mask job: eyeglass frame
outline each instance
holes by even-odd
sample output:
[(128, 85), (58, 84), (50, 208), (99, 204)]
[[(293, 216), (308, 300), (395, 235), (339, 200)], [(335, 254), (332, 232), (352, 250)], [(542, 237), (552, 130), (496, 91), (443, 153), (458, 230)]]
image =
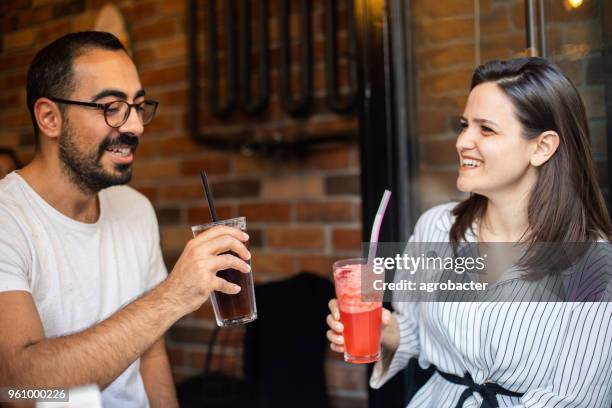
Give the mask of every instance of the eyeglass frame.
[[(150, 121), (145, 124), (144, 121), (141, 121), (142, 125), (145, 126), (152, 121), (155, 116), (159, 103), (157, 100), (145, 100), (141, 102), (131, 104), (126, 101), (118, 100), (102, 104), (98, 103), (70, 100), (60, 98), (52, 97), (48, 97), (46, 98), (58, 103), (67, 104), (90, 107), (100, 109), (103, 111), (105, 122), (109, 127), (114, 128), (118, 128), (124, 125), (130, 117), (132, 108), (137, 109), (138, 106), (143, 104), (147, 102), (154, 104), (153, 114)], [(110, 105), (117, 102), (121, 102), (128, 105), (128, 113), (120, 124), (115, 126), (110, 125), (107, 118), (106, 114), (108, 109)]]

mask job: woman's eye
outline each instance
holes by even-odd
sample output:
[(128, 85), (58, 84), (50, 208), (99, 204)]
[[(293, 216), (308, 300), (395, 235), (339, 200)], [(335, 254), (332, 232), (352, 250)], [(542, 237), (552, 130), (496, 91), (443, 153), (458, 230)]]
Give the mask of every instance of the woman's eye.
[(481, 127), (481, 128), (484, 134), (485, 133), (494, 133), (494, 132), (491, 128), (484, 126)]
[(463, 129), (467, 128), (468, 126), (469, 125), (465, 122), (460, 122), (459, 125), (460, 128)]

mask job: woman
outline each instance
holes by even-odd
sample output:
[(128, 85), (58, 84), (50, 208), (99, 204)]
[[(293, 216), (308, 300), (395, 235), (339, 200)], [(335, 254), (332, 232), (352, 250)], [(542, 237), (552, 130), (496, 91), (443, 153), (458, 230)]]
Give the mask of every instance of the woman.
[[(458, 244), (468, 242), (560, 243), (610, 241), (612, 229), (603, 198), (597, 186), (591, 155), (587, 122), (584, 106), (574, 85), (553, 65), (540, 58), (525, 58), (508, 61), (493, 61), (477, 68), (472, 79), (471, 90), (461, 121), (462, 130), (456, 142), (460, 163), (457, 187), (471, 196), (462, 202), (441, 205), (428, 210), (418, 221), (410, 241)], [(422, 367), (435, 366), (436, 372), (409, 403), (408, 407), (610, 407), (612, 403), (612, 308), (610, 303), (516, 302), (394, 302), (394, 314), (384, 310), (382, 340), (383, 360), (376, 363), (370, 382), (373, 388), (379, 388), (414, 357)], [(336, 301), (331, 300), (328, 337), (333, 351), (343, 352), (342, 326)], [(499, 287), (517, 280), (507, 280), (504, 269), (483, 276), (484, 280)], [(533, 256), (520, 259), (520, 267), (528, 273), (541, 263), (541, 258)]]

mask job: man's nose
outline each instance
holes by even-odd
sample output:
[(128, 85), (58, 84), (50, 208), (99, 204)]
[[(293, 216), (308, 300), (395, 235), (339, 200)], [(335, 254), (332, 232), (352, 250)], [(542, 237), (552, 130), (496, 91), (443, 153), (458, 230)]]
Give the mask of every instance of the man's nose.
[(134, 135), (139, 137), (143, 135), (144, 130), (144, 126), (136, 108), (132, 107), (130, 110), (128, 117), (125, 123), (118, 128), (120, 133), (130, 133)]

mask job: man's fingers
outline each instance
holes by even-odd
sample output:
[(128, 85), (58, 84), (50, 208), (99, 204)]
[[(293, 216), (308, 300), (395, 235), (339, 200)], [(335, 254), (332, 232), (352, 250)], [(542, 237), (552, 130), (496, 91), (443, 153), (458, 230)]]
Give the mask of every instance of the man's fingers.
[(328, 306), (334, 318), (334, 319), (338, 320), (340, 319), (339, 308), (338, 310), (337, 300), (334, 298), (329, 301)]
[(218, 271), (228, 269), (234, 269), (244, 273), (247, 273), (251, 271), (251, 267), (248, 263), (237, 257), (230, 254), (226, 254), (215, 257), (216, 264), (219, 266), (213, 269), (218, 272)]
[(219, 277), (215, 277), (213, 281), (213, 289), (220, 292), (231, 295), (239, 293), (241, 289), (238, 285), (231, 283)]
[(197, 251), (197, 255), (217, 255), (232, 251), (241, 258), (245, 260), (250, 260), (251, 255), (244, 243), (232, 236), (228, 235), (223, 235), (199, 244), (193, 249)]

